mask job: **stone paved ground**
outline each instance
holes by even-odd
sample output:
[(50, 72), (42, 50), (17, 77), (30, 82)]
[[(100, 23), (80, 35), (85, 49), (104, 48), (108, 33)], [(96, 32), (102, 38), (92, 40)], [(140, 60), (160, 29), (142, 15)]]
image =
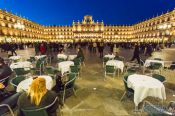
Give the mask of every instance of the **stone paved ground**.
[[(134, 106), (133, 98), (125, 98), (121, 103), (120, 99), (124, 91), (124, 87), (122, 79), (123, 75), (117, 76), (113, 78), (109, 76), (107, 76), (107, 78), (104, 82), (104, 70), (102, 65), (102, 61), (98, 56), (97, 54), (90, 54), (87, 49), (86, 51), (84, 48), (84, 52), (86, 57), (85, 66), (83, 66), (80, 76), (80, 78), (76, 80), (76, 96), (72, 96), (66, 99), (65, 104), (61, 111), (62, 111), (63, 116), (112, 116), (133, 115), (142, 115), (139, 113), (135, 113), (133, 112)], [(166, 102), (165, 100), (165, 105), (170, 101), (174, 100), (173, 94), (175, 94), (175, 87), (174, 83), (175, 83), (174, 71), (164, 70), (163, 70), (162, 74), (166, 76), (167, 82), (168, 83), (165, 83), (167, 98)], [(152, 57), (159, 57), (165, 60), (168, 60), (175, 61), (175, 47), (171, 48), (165, 49), (160, 52), (155, 52)], [(34, 55), (34, 50), (30, 48), (31, 49), (17, 51), (17, 53), (26, 59), (27, 58)], [(131, 59), (133, 50), (128, 50), (120, 49), (120, 50), (119, 54), (125, 57), (127, 61), (128, 60)], [(146, 99), (156, 103), (159, 103), (160, 100), (155, 99), (151, 98)], [(68, 50), (69, 54), (75, 52), (74, 50)], [(1, 56), (6, 57), (6, 54), (4, 54), (0, 53)], [(104, 53), (108, 53), (108, 49), (106, 49)], [(56, 63), (52, 63), (52, 65), (56, 66)], [(145, 59), (144, 55), (142, 58)], [(96, 90), (93, 89), (96, 88)]]

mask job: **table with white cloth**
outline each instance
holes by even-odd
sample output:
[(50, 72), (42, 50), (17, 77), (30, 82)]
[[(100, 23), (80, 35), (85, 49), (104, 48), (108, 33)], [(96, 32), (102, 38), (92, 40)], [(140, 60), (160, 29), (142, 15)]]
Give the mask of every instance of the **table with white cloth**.
[(62, 59), (66, 60), (67, 59), (67, 55), (63, 54), (58, 54), (57, 57), (58, 59)]
[(68, 60), (74, 60), (77, 56), (78, 55), (68, 55)]
[(12, 63), (10, 66), (11, 69), (22, 68), (24, 68), (26, 70), (31, 70), (29, 69), (34, 67), (32, 65), (31, 62), (25, 61), (22, 61), (24, 62), (19, 61), (21, 62)]
[(162, 64), (163, 68), (164, 66), (164, 61), (157, 60), (147, 59), (144, 64), (144, 67), (148, 67), (152, 64), (150, 63), (158, 63)]
[(47, 56), (45, 55), (39, 55), (34, 57), (36, 58), (34, 59), (38, 59), (36, 60), (43, 58)]
[(116, 56), (112, 54), (112, 55), (109, 54), (104, 56), (105, 58), (114, 59), (115, 57)]
[(11, 59), (9, 60), (16, 61), (21, 59), (21, 56), (12, 56), (8, 58)]
[(124, 66), (124, 65), (123, 61), (115, 60), (110, 60), (106, 62), (106, 65), (113, 66), (114, 66), (115, 69), (120, 69), (121, 71), (122, 72), (123, 72)]
[(163, 100), (167, 99), (166, 98), (165, 88), (163, 84), (158, 80), (149, 76), (146, 75), (135, 74), (128, 76), (127, 83), (127, 85), (128, 87), (133, 89), (134, 91), (134, 101), (136, 108), (141, 101), (142, 103), (142, 100), (149, 96), (159, 98)]
[(72, 61), (65, 61), (58, 63), (58, 70), (61, 71), (62, 76), (65, 72), (69, 72), (70, 70), (70, 66), (73, 66), (74, 64), (74, 62)]
[[(16, 92), (27, 91), (29, 87), (32, 83), (33, 79), (33, 77), (30, 77), (20, 82), (17, 87)], [(46, 81), (46, 87), (49, 91), (50, 90), (55, 86), (54, 79), (53, 81), (52, 77), (45, 75), (36, 76), (39, 78), (44, 78)]]

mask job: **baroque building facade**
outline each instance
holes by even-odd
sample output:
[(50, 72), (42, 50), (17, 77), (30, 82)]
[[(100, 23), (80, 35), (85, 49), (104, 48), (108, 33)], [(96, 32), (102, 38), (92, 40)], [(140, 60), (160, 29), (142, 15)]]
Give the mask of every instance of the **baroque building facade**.
[(97, 21), (95, 22), (92, 17), (93, 16), (88, 15), (84, 16), (84, 20), (81, 21), (83, 22), (77, 21), (76, 23), (74, 20), (71, 26), (44, 26), (26, 19), (3, 10), (0, 10), (0, 42), (35, 42), (39, 41), (62, 42), (116, 42), (154, 42), (158, 43), (161, 42), (174, 41), (175, 37), (175, 10), (166, 13), (161, 15), (139, 23), (128, 26), (106, 25), (102, 20), (101, 22)]

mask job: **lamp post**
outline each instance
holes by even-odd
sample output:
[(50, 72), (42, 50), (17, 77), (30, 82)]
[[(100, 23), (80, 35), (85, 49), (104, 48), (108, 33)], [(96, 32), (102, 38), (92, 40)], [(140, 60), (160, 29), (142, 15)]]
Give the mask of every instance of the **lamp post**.
[(18, 22), (14, 24), (14, 28), (20, 30), (20, 40), (22, 43), (22, 37), (21, 39), (22, 34), (21, 30), (24, 30), (25, 28), (25, 27), (22, 23)]

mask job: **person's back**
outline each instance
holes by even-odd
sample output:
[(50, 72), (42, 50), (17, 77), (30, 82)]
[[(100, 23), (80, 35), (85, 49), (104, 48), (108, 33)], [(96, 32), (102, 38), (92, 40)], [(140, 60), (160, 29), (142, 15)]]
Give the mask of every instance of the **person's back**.
[[(33, 79), (32, 83), (28, 89), (28, 91), (24, 93), (19, 97), (17, 105), (18, 105), (18, 109), (17, 116), (24, 116), (23, 111), (22, 113), (22, 109), (27, 110), (34, 110), (39, 108), (43, 108), (53, 103), (56, 97), (57, 97), (56, 93), (55, 93), (51, 91), (47, 90), (46, 85), (46, 80), (43, 78), (38, 77), (40, 78), (38, 78), (34, 77), (34, 81)], [(50, 108), (46, 109), (46, 110), (48, 114), (48, 116), (56, 116), (56, 111), (59, 105), (57, 100), (55, 104), (53, 104)]]
[[(35, 104), (31, 103), (30, 99), (26, 92), (25, 92), (19, 97), (18, 102), (18, 104), (17, 102), (19, 108), (26, 109), (26, 110), (28, 109), (32, 110), (40, 108), (42, 108), (51, 104), (52, 102), (53, 104), (53, 102), (57, 96), (55, 92), (51, 91), (47, 91), (46, 93), (41, 100), (40, 104), (37, 106)], [(58, 107), (58, 101), (55, 103), (56, 104), (47, 109), (47, 112), (49, 116), (56, 116), (55, 113), (55, 112)], [(18, 116), (24, 116), (23, 112), (20, 110), (18, 112)]]

